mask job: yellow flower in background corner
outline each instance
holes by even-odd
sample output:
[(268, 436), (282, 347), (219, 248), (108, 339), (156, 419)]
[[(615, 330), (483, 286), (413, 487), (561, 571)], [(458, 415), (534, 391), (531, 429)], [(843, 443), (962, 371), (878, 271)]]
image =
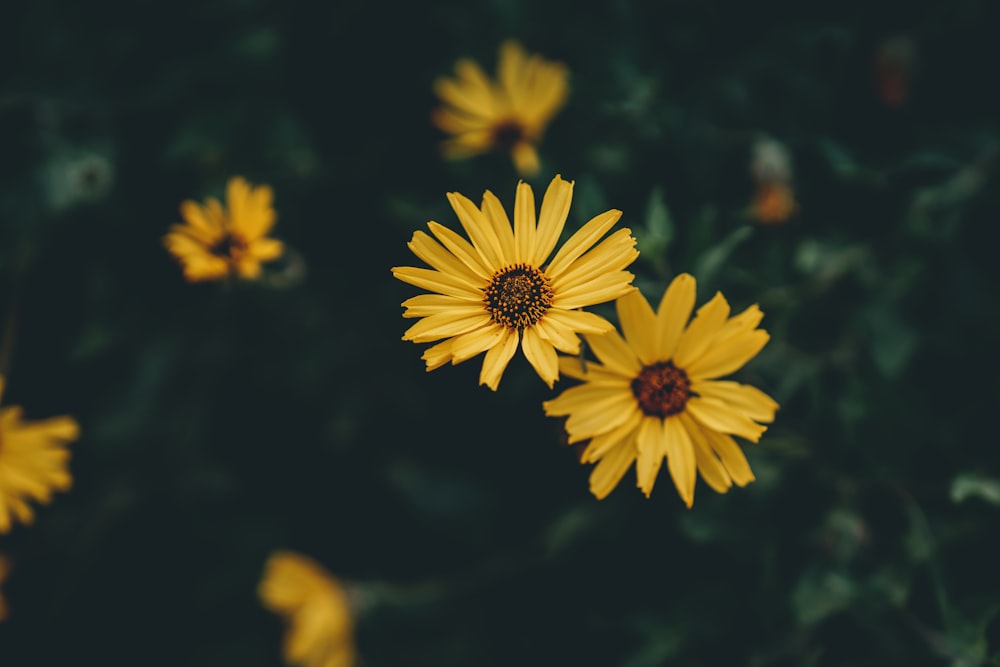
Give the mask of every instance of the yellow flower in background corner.
[(791, 188), (787, 183), (776, 182), (774, 183), (762, 183), (758, 185), (750, 208), (752, 216), (759, 222), (766, 225), (775, 225), (787, 222), (798, 212), (798, 206)]
[(283, 251), (283, 243), (267, 237), (276, 219), (276, 214), (272, 206), (273, 192), (269, 186), (251, 186), (243, 177), (233, 177), (227, 183), (225, 209), (216, 198), (208, 198), (203, 205), (189, 200), (182, 202), (180, 209), (185, 223), (172, 225), (164, 240), (165, 247), (181, 263), (185, 279), (189, 282), (220, 280), (232, 276), (244, 279), (256, 279), (261, 273), (261, 263), (279, 258)]
[(349, 667), (355, 663), (355, 653), (353, 621), (347, 597), (341, 584), (314, 560), (303, 555), (288, 551), (277, 551), (268, 558), (258, 589), (260, 600), (265, 607), (283, 617), (286, 625), (283, 653), (286, 663), (305, 667)]
[[(34, 520), (34, 512), (29, 502), (33, 500), (46, 505), (51, 501), (53, 491), (64, 491), (70, 489), (72, 478), (68, 470), (69, 452), (66, 445), (79, 437), (79, 426), (72, 417), (64, 416), (28, 422), (22, 420), (22, 408), (18, 406), (0, 407), (0, 534), (9, 533), (15, 520), (28, 525)], [(0, 397), (3, 391), (4, 379), (0, 376)]]
[(449, 362), (457, 364), (486, 351), (479, 382), (496, 390), (504, 371), (519, 346), (538, 374), (551, 388), (558, 375), (557, 350), (576, 355), (581, 347), (577, 333), (600, 334), (614, 329), (609, 321), (578, 309), (610, 301), (630, 291), (633, 274), (623, 270), (639, 256), (630, 229), (624, 228), (599, 241), (621, 217), (621, 211), (610, 210), (594, 217), (569, 238), (546, 265), (563, 232), (573, 193), (573, 184), (556, 175), (546, 191), (536, 223), (533, 188), (521, 181), (517, 186), (513, 227), (500, 201), (489, 190), (484, 193), (481, 208), (457, 192), (447, 196), (471, 242), (436, 222), (427, 222), (433, 238), (422, 231), (415, 232), (407, 247), (432, 268), (393, 267), (395, 278), (433, 292), (403, 301), (405, 318), (422, 318), (406, 331), (402, 339), (421, 343), (447, 339), (427, 349), (422, 356), (429, 372)]
[(617, 300), (616, 306), (624, 338), (615, 331), (603, 336), (586, 335), (586, 341), (600, 362), (584, 363), (577, 357), (560, 357), (560, 372), (583, 382), (542, 405), (547, 415), (568, 417), (565, 424), (570, 444), (589, 440), (582, 461), (597, 463), (590, 477), (590, 490), (600, 500), (613, 490), (635, 461), (638, 487), (649, 497), (664, 457), (677, 490), (688, 507), (692, 507), (697, 472), (712, 489), (724, 494), (733, 483), (743, 487), (755, 478), (733, 435), (757, 443), (779, 405), (756, 387), (717, 379), (736, 371), (757, 354), (770, 339), (766, 331), (757, 328), (764, 315), (755, 304), (732, 318), (727, 300), (718, 292), (688, 323), (695, 301), (695, 278), (680, 273), (665, 291), (656, 314), (638, 289)]
[(451, 158), (462, 158), (497, 150), (509, 151), (518, 173), (525, 177), (537, 175), (539, 169), (538, 144), (552, 117), (562, 108), (568, 96), (568, 72), (564, 64), (547, 61), (538, 55), (527, 55), (519, 43), (509, 40), (500, 46), (496, 81), (491, 81), (476, 62), (466, 59), (459, 60), (455, 65), (456, 78), (437, 78), (433, 89), (444, 104), (433, 112), (432, 120), (439, 129), (454, 136), (442, 145), (445, 155)]

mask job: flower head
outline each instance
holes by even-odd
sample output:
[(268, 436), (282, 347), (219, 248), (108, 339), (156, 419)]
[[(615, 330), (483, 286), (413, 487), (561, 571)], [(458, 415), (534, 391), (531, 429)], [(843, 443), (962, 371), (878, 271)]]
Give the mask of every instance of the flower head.
[(565, 103), (568, 95), (568, 71), (561, 63), (547, 61), (537, 55), (527, 55), (519, 43), (508, 40), (500, 48), (496, 82), (491, 81), (477, 63), (465, 59), (459, 60), (455, 66), (456, 78), (439, 78), (434, 85), (435, 92), (444, 104), (433, 112), (432, 120), (439, 129), (454, 136), (442, 145), (448, 157), (461, 158), (496, 150), (509, 151), (518, 172), (523, 176), (533, 176), (539, 171), (539, 160), (536, 148), (549, 122)]
[(273, 192), (269, 186), (252, 187), (242, 176), (229, 179), (226, 191), (226, 209), (214, 198), (208, 198), (202, 206), (188, 199), (181, 204), (180, 211), (186, 223), (171, 225), (171, 231), (163, 239), (168, 251), (182, 264), (185, 279), (190, 282), (218, 280), (233, 276), (245, 279), (255, 279), (261, 274), (261, 263), (279, 258), (283, 251), (283, 243), (266, 237), (275, 222), (276, 214), (272, 206)]
[(397, 279), (435, 293), (417, 296), (403, 302), (405, 318), (422, 318), (406, 331), (402, 339), (420, 343), (445, 339), (423, 352), (428, 372), (448, 363), (457, 364), (486, 351), (479, 381), (495, 391), (504, 371), (519, 346), (539, 375), (550, 387), (559, 376), (556, 349), (573, 355), (580, 351), (578, 333), (599, 334), (614, 329), (609, 322), (580, 308), (612, 300), (628, 292), (634, 275), (624, 270), (638, 255), (630, 229), (624, 228), (599, 241), (621, 217), (621, 211), (610, 210), (594, 217), (569, 238), (549, 261), (564, 227), (572, 198), (573, 184), (556, 175), (546, 191), (537, 220), (532, 188), (522, 181), (517, 185), (513, 228), (500, 201), (489, 190), (484, 193), (481, 207), (456, 192), (447, 196), (471, 242), (433, 220), (427, 224), (433, 237), (417, 230), (407, 247), (432, 268), (396, 267), (391, 270)]
[(353, 622), (347, 597), (340, 583), (311, 558), (289, 551), (277, 551), (268, 558), (258, 589), (260, 600), (265, 607), (283, 617), (286, 625), (283, 653), (286, 663), (308, 667), (350, 667), (355, 661)]
[[(9, 533), (15, 520), (29, 525), (35, 517), (29, 501), (33, 500), (45, 504), (51, 501), (53, 491), (65, 491), (72, 485), (72, 478), (67, 468), (70, 455), (66, 445), (79, 437), (79, 428), (73, 417), (61, 416), (39, 421), (27, 422), (22, 420), (22, 408), (18, 406), (0, 407), (0, 534)], [(0, 376), (0, 395), (5, 381)]]
[(590, 478), (590, 491), (600, 499), (610, 493), (635, 461), (638, 487), (649, 497), (664, 457), (678, 492), (689, 508), (693, 503), (696, 472), (716, 491), (724, 494), (733, 483), (743, 487), (755, 478), (733, 435), (756, 443), (779, 407), (769, 396), (752, 386), (718, 379), (739, 369), (760, 351), (770, 337), (757, 326), (764, 315), (755, 304), (732, 318), (727, 300), (719, 293), (700, 309), (688, 325), (695, 300), (695, 278), (681, 273), (669, 285), (655, 314), (638, 289), (618, 299), (616, 305), (624, 338), (614, 331), (604, 336), (587, 335), (585, 339), (599, 361), (582, 364), (578, 357), (560, 357), (560, 371), (583, 382), (542, 405), (548, 416), (568, 416), (565, 425), (570, 443), (590, 440), (583, 454), (583, 462), (597, 462)]
[(754, 218), (759, 222), (766, 225), (775, 225), (787, 222), (798, 212), (798, 205), (795, 199), (794, 193), (788, 183), (782, 182), (758, 184), (751, 206), (751, 212)]

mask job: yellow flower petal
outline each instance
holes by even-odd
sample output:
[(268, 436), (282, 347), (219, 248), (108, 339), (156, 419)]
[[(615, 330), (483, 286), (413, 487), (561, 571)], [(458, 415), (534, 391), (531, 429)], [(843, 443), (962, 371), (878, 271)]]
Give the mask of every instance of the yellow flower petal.
[(541, 266), (552, 252), (560, 236), (566, 221), (572, 198), (574, 182), (564, 180), (557, 174), (550, 183), (544, 195), (538, 219), (534, 252), (530, 264), (534, 266)]
[(695, 484), (697, 475), (697, 468), (696, 459), (692, 443), (688, 432), (684, 427), (680, 419), (675, 416), (664, 419), (662, 423), (663, 437), (666, 443), (666, 453), (669, 471), (680, 496), (689, 509), (693, 505)]
[(604, 498), (615, 488), (635, 459), (637, 454), (634, 440), (625, 440), (621, 445), (610, 450), (597, 464), (592, 471), (589, 482), (591, 493), (599, 500)]
[(767, 427), (759, 424), (735, 409), (720, 401), (714, 399), (695, 396), (689, 399), (685, 409), (705, 427), (719, 432), (742, 437), (752, 442), (757, 442)]
[(642, 367), (633, 348), (615, 330), (603, 335), (586, 335), (585, 339), (600, 361), (610, 370), (630, 379), (638, 375)]
[(486, 385), (496, 392), (504, 371), (518, 348), (518, 337), (516, 331), (506, 330), (501, 340), (488, 350), (483, 362), (479, 381), (480, 385)]
[(690, 317), (695, 302), (696, 290), (695, 279), (688, 274), (682, 273), (675, 277), (665, 292), (657, 309), (653, 356), (658, 360), (668, 360), (673, 356), (682, 333)]
[(469, 199), (458, 193), (448, 193), (447, 197), (461, 224), (466, 233), (472, 241), (473, 245), (487, 266), (495, 270), (507, 265), (502, 258), (502, 251), (500, 242), (493, 231), (492, 225), (479, 208)]
[(645, 298), (637, 288), (633, 290), (616, 300), (616, 306), (621, 328), (625, 338), (636, 353), (643, 364), (648, 365), (663, 360), (656, 356), (657, 345), (655, 340), (656, 328), (656, 317)]
[(636, 462), (636, 469), (637, 485), (647, 497), (649, 497), (664, 458), (667, 454), (667, 442), (661, 420), (656, 418), (647, 416), (643, 418), (639, 426), (637, 440), (638, 454)]
[(562, 273), (585, 252), (594, 246), (621, 217), (621, 211), (612, 209), (593, 218), (570, 237), (565, 244), (561, 247), (545, 270), (546, 274), (556, 282)]
[(728, 303), (720, 291), (712, 299), (698, 310), (695, 317), (681, 336), (673, 356), (674, 363), (681, 368), (687, 368), (692, 361), (702, 354), (725, 323), (730, 311)]
[(775, 413), (779, 406), (771, 397), (755, 387), (730, 381), (700, 381), (692, 384), (692, 391), (703, 397), (715, 399), (730, 406), (752, 420), (766, 424), (773, 422)]
[(558, 378), (558, 362), (556, 352), (552, 344), (542, 338), (539, 334), (536, 327), (523, 330), (522, 337), (522, 348), (526, 358), (541, 378), (551, 389), (554, 383)]
[(762, 330), (753, 330), (732, 337), (723, 344), (717, 345), (689, 363), (684, 368), (691, 380), (715, 378), (732, 373), (742, 367), (751, 359), (759, 353), (769, 339), (769, 334)]
[(516, 192), (514, 215), (515, 252), (514, 263), (528, 263), (532, 262), (536, 239), (536, 226), (535, 203), (533, 192), (530, 186), (522, 181), (519, 181)]

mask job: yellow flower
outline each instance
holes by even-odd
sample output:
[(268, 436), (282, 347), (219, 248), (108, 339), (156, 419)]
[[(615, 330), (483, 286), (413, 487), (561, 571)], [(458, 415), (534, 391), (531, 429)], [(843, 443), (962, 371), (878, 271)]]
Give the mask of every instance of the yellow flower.
[(286, 663), (303, 667), (350, 667), (355, 662), (354, 630), (348, 600), (341, 584), (312, 559), (300, 554), (288, 551), (277, 551), (268, 558), (258, 591), (262, 604), (270, 610), (282, 616), (286, 624), (283, 653)]
[(774, 225), (786, 222), (798, 212), (798, 206), (791, 188), (786, 182), (766, 182), (758, 185), (751, 207), (752, 214), (761, 224)]
[[(70, 488), (73, 480), (67, 468), (70, 455), (66, 445), (79, 437), (79, 428), (73, 417), (63, 416), (32, 422), (22, 421), (22, 408), (18, 406), (0, 407), (0, 534), (9, 533), (15, 519), (24, 524), (31, 524), (35, 515), (28, 501), (33, 500), (45, 504), (51, 501), (52, 491), (64, 491)], [(5, 381), (0, 376), (0, 396)]]
[(203, 206), (189, 200), (182, 203), (180, 209), (186, 224), (173, 224), (164, 239), (165, 248), (182, 264), (185, 279), (190, 282), (218, 280), (233, 276), (245, 279), (255, 279), (261, 274), (261, 263), (279, 258), (283, 251), (283, 245), (280, 241), (266, 237), (275, 222), (276, 214), (272, 206), (273, 192), (269, 186), (252, 187), (242, 176), (229, 179), (226, 192), (227, 210), (214, 198), (208, 198)]
[(546, 191), (537, 221), (532, 187), (521, 181), (516, 188), (513, 229), (501, 202), (489, 190), (484, 193), (481, 209), (459, 193), (448, 193), (449, 200), (471, 242), (433, 220), (427, 226), (437, 240), (418, 230), (407, 247), (432, 268), (394, 267), (391, 272), (402, 281), (435, 292), (403, 301), (405, 318), (423, 318), (407, 330), (402, 339), (420, 343), (447, 339), (423, 352), (428, 372), (450, 362), (455, 365), (486, 351), (479, 381), (495, 391), (504, 371), (519, 345), (535, 370), (550, 387), (558, 377), (557, 349), (575, 355), (581, 343), (576, 333), (600, 334), (614, 329), (604, 318), (577, 309), (615, 299), (631, 289), (632, 274), (623, 270), (639, 255), (629, 228), (620, 229), (593, 247), (619, 219), (622, 211), (610, 210), (594, 217), (567, 240), (546, 265), (563, 231), (572, 198), (573, 184), (556, 175)]
[[(0, 553), (0, 585), (1, 587), (9, 574), (11, 568), (10, 561), (6, 554)], [(6, 601), (1, 590), (0, 593), (0, 621), (4, 621), (8, 617), (9, 613)]]
[(743, 486), (755, 479), (746, 459), (732, 435), (757, 443), (779, 406), (768, 396), (752, 386), (718, 379), (739, 369), (762, 349), (770, 335), (757, 327), (764, 315), (755, 304), (730, 319), (730, 306), (720, 292), (700, 309), (687, 326), (695, 301), (695, 278), (683, 273), (672, 281), (655, 312), (637, 289), (617, 300), (616, 306), (624, 338), (615, 331), (604, 336), (585, 336), (600, 363), (582, 361), (574, 357), (560, 357), (560, 371), (583, 382), (542, 405), (548, 416), (568, 416), (565, 425), (571, 443), (590, 440), (583, 454), (583, 462), (598, 462), (590, 477), (590, 489), (599, 500), (612, 491), (634, 461), (639, 488), (649, 497), (664, 457), (678, 492), (689, 508), (693, 504), (696, 472), (716, 491), (724, 494), (733, 483)]
[(459, 60), (455, 66), (456, 78), (440, 78), (434, 82), (434, 90), (444, 104), (433, 112), (432, 120), (439, 129), (454, 136), (443, 144), (443, 151), (447, 157), (461, 158), (496, 150), (508, 150), (521, 176), (534, 176), (539, 170), (539, 159), (536, 148), (549, 122), (565, 103), (568, 95), (568, 72), (563, 64), (547, 61), (538, 55), (528, 56), (517, 41), (505, 41), (500, 48), (496, 82), (491, 81), (477, 63), (465, 59)]

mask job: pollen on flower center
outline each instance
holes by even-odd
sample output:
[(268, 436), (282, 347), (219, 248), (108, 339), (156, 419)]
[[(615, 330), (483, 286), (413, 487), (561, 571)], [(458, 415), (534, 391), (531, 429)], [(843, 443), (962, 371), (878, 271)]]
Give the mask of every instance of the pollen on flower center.
[(641, 409), (648, 416), (664, 418), (682, 412), (690, 395), (690, 380), (684, 371), (669, 361), (646, 365), (631, 383), (631, 389), (638, 402)]
[(516, 264), (505, 268), (494, 274), (484, 292), (484, 306), (496, 323), (509, 329), (521, 331), (538, 323), (552, 303), (554, 294), (549, 278), (538, 269), (525, 264)]
[(525, 130), (522, 124), (513, 120), (508, 120), (495, 125), (492, 131), (493, 141), (494, 145), (506, 150), (511, 149), (525, 137)]
[(209, 252), (212, 254), (225, 259), (237, 259), (247, 252), (249, 248), (249, 244), (241, 235), (230, 232), (226, 234), (210, 247)]

